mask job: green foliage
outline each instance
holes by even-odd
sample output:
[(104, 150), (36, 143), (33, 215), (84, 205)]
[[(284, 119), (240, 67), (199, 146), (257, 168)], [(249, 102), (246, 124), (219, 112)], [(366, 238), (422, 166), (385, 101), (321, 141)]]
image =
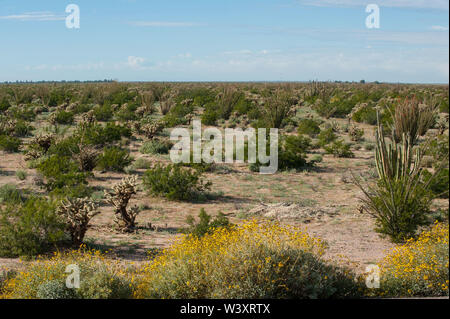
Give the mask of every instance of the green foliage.
[(22, 190), (18, 189), (15, 185), (10, 184), (6, 184), (1, 186), (0, 187), (0, 204), (6, 203), (9, 204), (19, 204), (25, 202), (26, 198), (26, 196)]
[(11, 105), (8, 98), (5, 95), (0, 101), (0, 111), (3, 112), (10, 108), (11, 106)]
[(54, 114), (54, 121), (59, 124), (64, 124), (68, 125), (73, 123), (74, 119), (74, 114), (71, 112), (64, 111), (60, 111), (55, 113)]
[(36, 297), (39, 299), (76, 299), (76, 293), (74, 289), (68, 289), (64, 281), (58, 280), (50, 280), (45, 282), (44, 282), (38, 286), (37, 291)]
[(70, 158), (57, 155), (52, 155), (45, 159), (38, 164), (37, 167), (38, 172), (42, 174), (46, 180), (44, 184), (48, 191), (58, 190), (63, 191), (61, 190), (71, 191), (71, 189), (81, 189), (83, 185), (87, 184), (86, 178), (91, 174), (84, 172), (80, 172), (77, 164), (73, 162)]
[(154, 168), (147, 170), (143, 178), (144, 185), (152, 195), (163, 196), (171, 200), (177, 200), (188, 201), (201, 199), (202, 194), (206, 191), (210, 189), (211, 183), (209, 182), (204, 182), (201, 177), (202, 173), (195, 170), (183, 168), (180, 166), (171, 164), (164, 167), (159, 164), (157, 164)]
[(90, 276), (83, 280), (81, 284), (78, 292), (79, 296), (83, 299), (128, 299), (132, 297), (132, 286), (129, 280), (118, 276), (113, 273), (106, 271), (99, 271), (94, 273)]
[(342, 140), (336, 140), (331, 144), (327, 146), (324, 147), (327, 154), (331, 154), (335, 157), (346, 158), (353, 158), (354, 156), (353, 152), (350, 149), (350, 144), (346, 143)]
[(315, 137), (316, 136), (321, 132), (320, 128), (318, 124), (315, 120), (311, 119), (302, 119), (299, 124), (298, 129), (298, 134), (305, 134), (311, 137)]
[(17, 170), (16, 173), (16, 177), (20, 180), (22, 181), (26, 179), (27, 177), (27, 172), (22, 170)]
[(12, 136), (4, 135), (0, 135), (0, 150), (7, 151), (5, 152), (13, 153), (18, 152), (22, 143), (20, 139), (16, 137)]
[(230, 223), (227, 217), (223, 213), (219, 213), (213, 220), (211, 216), (207, 214), (203, 207), (200, 211), (199, 216), (198, 214), (199, 220), (197, 224), (192, 216), (187, 217), (187, 223), (191, 226), (187, 231), (194, 236), (200, 238), (206, 234), (210, 234), (220, 227), (229, 227)]
[(336, 140), (337, 138), (337, 137), (332, 128), (327, 128), (329, 129), (322, 130), (318, 136), (318, 145), (321, 147), (323, 147)]
[(216, 125), (218, 119), (218, 115), (216, 111), (209, 109), (207, 109), (201, 116), (201, 120), (203, 125), (209, 125), (213, 126)]
[(93, 108), (93, 114), (98, 121), (109, 121), (113, 116), (113, 110), (110, 104), (108, 103), (106, 103), (101, 106), (99, 106), (99, 105)]
[(362, 123), (364, 123), (372, 125), (376, 125), (377, 121), (377, 115), (376, 110), (375, 108), (368, 105), (363, 107), (362, 107), (355, 112), (353, 113), (352, 118), (355, 122)]
[(430, 173), (428, 170), (424, 170), (422, 174), (423, 174), (423, 178), (425, 185), (429, 180), (430, 184), (429, 187), (434, 196), (441, 198), (449, 198), (449, 168), (445, 168), (440, 170), (435, 174)]
[(55, 204), (44, 198), (36, 197), (31, 197), (22, 205), (9, 205), (5, 208), (0, 210), (0, 256), (10, 257), (27, 256), (33, 256), (37, 254), (45, 252), (51, 245), (56, 243), (62, 239), (64, 235), (63, 229), (64, 227), (55, 212)]
[(99, 157), (97, 165), (97, 169), (104, 171), (123, 172), (124, 168), (131, 164), (133, 160), (128, 151), (122, 149), (118, 147), (109, 147), (105, 148), (103, 154)]
[(141, 146), (140, 151), (141, 153), (146, 154), (168, 154), (173, 145), (170, 141), (164, 140), (155, 139), (146, 142)]

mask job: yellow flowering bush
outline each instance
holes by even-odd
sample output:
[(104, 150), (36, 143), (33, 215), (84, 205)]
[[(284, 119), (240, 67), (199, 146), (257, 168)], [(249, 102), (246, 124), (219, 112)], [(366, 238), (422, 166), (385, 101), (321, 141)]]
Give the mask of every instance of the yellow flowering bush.
[(440, 223), (436, 223), (431, 230), (423, 232), (416, 241), (412, 239), (403, 245), (395, 248), (380, 264), (380, 288), (378, 293), (383, 296), (449, 296), (449, 231), (448, 224)]
[(147, 264), (142, 267), (135, 280), (136, 289), (134, 294), (136, 298), (314, 298), (353, 297), (358, 294), (358, 288), (353, 275), (346, 269), (327, 264), (322, 258), (326, 245), (319, 239), (311, 237), (306, 233), (292, 227), (282, 226), (276, 223), (264, 223), (260, 224), (255, 221), (250, 221), (242, 225), (221, 228), (200, 238), (190, 235), (184, 237)]
[[(15, 276), (6, 280), (3, 285), (0, 298), (26, 299), (43, 298), (85, 298), (89, 299), (102, 298), (102, 299), (131, 298), (133, 289), (131, 282), (131, 277), (126, 270), (116, 262), (106, 258), (106, 255), (94, 250), (88, 250), (83, 246), (79, 249), (66, 252), (57, 252), (49, 259), (40, 258), (26, 267), (25, 270), (17, 272)], [(71, 273), (65, 273), (67, 265), (78, 265), (80, 272), (80, 289), (68, 289), (65, 284), (67, 276)]]

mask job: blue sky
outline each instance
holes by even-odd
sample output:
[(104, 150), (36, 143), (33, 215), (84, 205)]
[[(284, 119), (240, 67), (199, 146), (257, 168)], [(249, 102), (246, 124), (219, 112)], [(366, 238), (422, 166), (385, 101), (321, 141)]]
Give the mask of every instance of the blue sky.
[[(0, 0), (0, 81), (31, 80), (82, 80), (115, 79), (123, 81), (264, 81), (355, 80), (420, 83), (449, 83), (449, 0), (240, 0), (107, 0), (36, 1)], [(80, 29), (67, 29), (65, 22), (65, 8), (70, 2), (80, 7)], [(380, 29), (366, 29), (366, 6), (369, 2), (380, 6)]]

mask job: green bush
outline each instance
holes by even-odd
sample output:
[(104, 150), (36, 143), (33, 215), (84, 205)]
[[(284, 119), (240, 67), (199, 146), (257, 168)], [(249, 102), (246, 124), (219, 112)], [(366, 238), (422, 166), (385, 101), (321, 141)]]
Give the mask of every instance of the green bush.
[(19, 189), (14, 185), (10, 184), (6, 184), (1, 186), (0, 187), (0, 204), (6, 203), (11, 204), (18, 204), (23, 203), (26, 199), (26, 197), (23, 191)]
[(154, 139), (146, 142), (141, 146), (140, 151), (141, 153), (146, 154), (168, 154), (173, 145), (170, 141), (164, 140), (158, 140)]
[(376, 109), (374, 107), (368, 106), (364, 106), (357, 111), (352, 115), (352, 119), (356, 122), (360, 123), (364, 123), (372, 125), (376, 125), (377, 121)]
[(64, 111), (60, 111), (55, 113), (54, 121), (59, 124), (64, 124), (68, 125), (73, 123), (74, 119), (74, 114), (71, 112)]
[(327, 154), (331, 154), (335, 157), (346, 158), (353, 158), (354, 156), (353, 152), (350, 149), (350, 144), (346, 143), (342, 140), (336, 140), (338, 141), (334, 141), (331, 145), (325, 146), (325, 150)]
[(5, 208), (0, 210), (0, 256), (8, 257), (29, 256), (33, 256), (46, 251), (54, 244), (63, 239), (64, 233), (64, 226), (55, 212), (56, 209), (55, 204), (44, 198), (36, 197), (31, 197), (22, 205), (9, 205)]
[(445, 168), (441, 170), (433, 177), (433, 176), (428, 170), (424, 170), (423, 173), (423, 178), (425, 183), (427, 183), (427, 181), (431, 179), (431, 181), (429, 187), (432, 192), (436, 197), (445, 198), (449, 198), (449, 168)]
[(91, 175), (86, 172), (80, 172), (77, 164), (72, 161), (69, 157), (64, 157), (56, 155), (53, 155), (40, 162), (37, 166), (37, 171), (44, 176), (46, 180), (44, 184), (48, 191), (58, 190), (62, 190), (64, 189), (70, 191), (70, 188), (82, 187), (82, 186), (87, 184), (86, 178)]
[(227, 217), (223, 213), (219, 213), (214, 219), (209, 215), (208, 215), (203, 207), (198, 215), (199, 219), (198, 223), (196, 223), (194, 218), (190, 215), (187, 219), (187, 223), (191, 226), (187, 230), (188, 233), (199, 238), (203, 236), (208, 233), (210, 234), (220, 227), (229, 227), (230, 223)]
[(217, 122), (218, 118), (217, 112), (213, 110), (208, 110), (210, 109), (206, 110), (205, 111), (201, 116), (201, 120), (203, 125), (208, 125), (215, 126)]
[(299, 124), (298, 129), (298, 134), (304, 134), (313, 137), (317, 136), (320, 132), (320, 128), (318, 124), (315, 120), (311, 119), (302, 119)]
[(93, 108), (93, 113), (95, 117), (98, 121), (109, 121), (113, 116), (113, 110), (110, 104), (106, 103), (101, 106), (97, 106)]
[(0, 150), (2, 150), (11, 153), (18, 152), (22, 143), (20, 139), (16, 137), (12, 136), (4, 135), (0, 135)]
[(159, 164), (157, 164), (154, 168), (147, 170), (143, 178), (144, 185), (152, 195), (163, 196), (171, 200), (181, 200), (186, 201), (200, 199), (203, 193), (210, 188), (211, 184), (209, 181), (205, 183), (201, 178), (201, 172), (195, 170), (182, 168), (181, 166), (171, 164), (164, 167)]
[(78, 292), (79, 296), (83, 299), (126, 299), (132, 297), (132, 287), (130, 281), (124, 278), (122, 278), (110, 272), (102, 270), (94, 273), (89, 277), (82, 281), (80, 288)]
[(27, 172), (22, 170), (17, 170), (16, 173), (16, 177), (20, 180), (22, 181), (26, 179), (27, 177)]
[(67, 288), (65, 282), (61, 280), (50, 280), (43, 283), (38, 286), (37, 291), (36, 297), (39, 299), (76, 299), (76, 292), (72, 289)]
[(104, 150), (103, 154), (99, 157), (97, 165), (97, 169), (104, 171), (123, 172), (124, 168), (131, 164), (133, 160), (128, 151), (122, 149), (118, 147), (109, 147)]
[(322, 130), (318, 136), (318, 144), (320, 147), (324, 147), (338, 138), (331, 127), (330, 128), (323, 130)]

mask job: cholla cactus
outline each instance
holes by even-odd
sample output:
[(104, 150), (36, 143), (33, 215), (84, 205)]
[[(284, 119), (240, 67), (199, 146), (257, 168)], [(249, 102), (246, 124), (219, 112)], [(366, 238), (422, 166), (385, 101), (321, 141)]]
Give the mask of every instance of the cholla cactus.
[(52, 134), (43, 134), (45, 135), (40, 135), (36, 136), (32, 139), (28, 145), (28, 147), (26, 153), (26, 160), (36, 159), (41, 157), (46, 154), (49, 149), (53, 143), (56, 137)]
[(17, 121), (13, 119), (2, 118), (2, 119), (0, 122), (0, 132), (2, 132), (5, 134), (11, 135), (14, 131), (17, 123)]
[(94, 148), (94, 147), (93, 147), (82, 143), (78, 144), (79, 153), (75, 153), (73, 154), (73, 158), (78, 162), (80, 170), (85, 171), (92, 171), (95, 167), (96, 166), (99, 153), (99, 151)]
[(137, 184), (137, 176), (133, 176), (129, 177), (126, 177), (119, 183), (113, 186), (112, 192), (105, 192), (106, 201), (114, 206), (115, 210), (115, 222), (118, 229), (125, 232), (130, 232), (134, 229), (135, 225), (135, 220), (139, 212), (139, 208), (135, 206), (128, 210), (127, 211), (127, 207), (132, 195), (136, 194), (137, 190), (136, 188)]
[(67, 225), (67, 228), (71, 236), (72, 244), (75, 246), (79, 246), (83, 241), (86, 232), (89, 226), (90, 220), (99, 213), (96, 206), (92, 201), (87, 198), (79, 199), (72, 200), (62, 201), (57, 211), (65, 220)]
[(87, 125), (92, 124), (96, 122), (96, 118), (93, 110), (90, 110), (82, 115), (81, 121), (81, 125)]
[(153, 139), (157, 134), (163, 130), (165, 126), (165, 122), (163, 121), (158, 121), (158, 122), (146, 124), (142, 126), (141, 127), (140, 129), (143, 134), (149, 139)]
[(356, 142), (361, 140), (362, 139), (364, 134), (364, 130), (359, 128), (358, 127), (354, 125), (350, 125), (348, 129), (348, 133), (351, 140)]

